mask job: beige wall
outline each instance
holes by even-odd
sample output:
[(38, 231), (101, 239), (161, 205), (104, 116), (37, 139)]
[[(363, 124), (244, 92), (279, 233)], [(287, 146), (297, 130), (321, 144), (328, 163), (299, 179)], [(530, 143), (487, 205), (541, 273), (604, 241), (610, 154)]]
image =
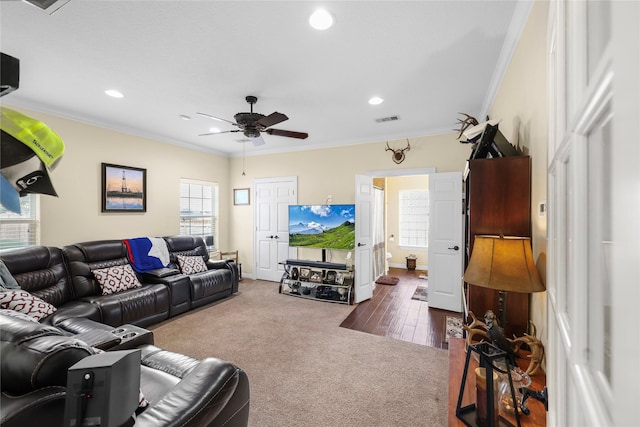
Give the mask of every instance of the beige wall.
[[(533, 6), (527, 23), (489, 114), (492, 119), (502, 119), (499, 127), (506, 138), (515, 145), (519, 145), (532, 159), (532, 244), (535, 257), (547, 251), (547, 219), (538, 215), (537, 211), (539, 202), (547, 201), (547, 149), (548, 127), (547, 72), (546, 37), (547, 31), (548, 1), (536, 1)], [(531, 295), (531, 318), (537, 326), (539, 337), (546, 342), (546, 292)]]
[[(58, 133), (65, 143), (65, 153), (60, 163), (51, 175), (54, 185), (59, 197), (41, 196), (41, 244), (57, 246), (92, 240), (171, 235), (179, 233), (179, 178), (187, 178), (218, 182), (221, 200), (229, 200), (229, 190), (228, 175), (229, 159), (73, 121), (67, 119), (14, 107), (15, 109), (42, 121)], [(101, 162), (147, 169), (147, 213), (101, 213)], [(223, 246), (227, 245), (229, 234), (227, 225), (229, 208), (225, 202), (220, 209), (220, 240)]]
[[(257, 156), (251, 156), (251, 147), (247, 146), (247, 157), (229, 159), (144, 138), (18, 108), (25, 113), (42, 120), (59, 133), (66, 145), (66, 154), (52, 176), (60, 198), (41, 196), (41, 244), (59, 246), (80, 241), (155, 235), (167, 235), (178, 233), (179, 213), (178, 199), (179, 177), (218, 182), (220, 186), (220, 210), (218, 247), (223, 250), (238, 249), (245, 273), (253, 274), (253, 202), (248, 206), (233, 206), (232, 188), (252, 188), (253, 179), (281, 176), (298, 176), (298, 203), (323, 203), (331, 193), (333, 203), (354, 203), (354, 175), (383, 170), (398, 170), (434, 167), (439, 172), (462, 171), (471, 146), (457, 142), (455, 133), (411, 138), (411, 150), (405, 153), (407, 158), (400, 166), (393, 163), (390, 152), (385, 150), (386, 141), (341, 147)], [(523, 147), (533, 158), (533, 186), (532, 190), (533, 246), (536, 255), (546, 251), (546, 218), (537, 217), (537, 203), (546, 199), (546, 148), (547, 132), (546, 61), (545, 43), (548, 3), (538, 0), (534, 5), (528, 21), (490, 112), (491, 118), (502, 118), (500, 128), (507, 139)], [(102, 162), (146, 168), (148, 176), (148, 205), (146, 214), (104, 214), (100, 212), (100, 166)], [(534, 295), (532, 299), (532, 317), (540, 330), (544, 331), (546, 311), (544, 295)], [(404, 140), (388, 142), (393, 147), (406, 145)]]
[[(324, 203), (328, 195), (332, 195), (332, 203), (354, 203), (355, 185), (355, 174), (366, 174), (376, 171), (394, 171), (433, 167), (439, 172), (463, 171), (466, 160), (470, 153), (470, 146), (457, 142), (456, 135), (452, 134), (429, 136), (411, 139), (411, 150), (407, 152), (405, 161), (398, 166), (392, 161), (391, 152), (385, 150), (386, 141), (375, 142), (345, 147), (298, 151), (289, 153), (245, 157), (244, 170), (246, 175), (242, 177), (243, 167), (243, 158), (235, 158), (231, 160), (230, 181), (232, 188), (243, 188), (252, 187), (252, 179), (282, 176), (298, 176), (298, 203), (303, 204)], [(230, 247), (239, 250), (243, 266), (243, 274), (253, 275), (253, 203), (249, 206), (232, 206), (230, 220), (231, 238)], [(406, 146), (406, 140), (388, 142), (393, 147)], [(334, 251), (336, 257), (344, 254)], [(333, 262), (342, 262), (334, 257)], [(250, 145), (246, 152), (250, 154)]]
[[(386, 198), (387, 226), (387, 250), (393, 257), (388, 261), (392, 265), (406, 269), (406, 257), (412, 254), (417, 256), (416, 264), (418, 270), (426, 270), (428, 266), (428, 249), (410, 248), (399, 246), (399, 192), (406, 190), (429, 190), (429, 180), (428, 175), (419, 175), (417, 176), (389, 177), (386, 181), (386, 185), (385, 194)], [(389, 241), (388, 236), (394, 234), (394, 242)]]

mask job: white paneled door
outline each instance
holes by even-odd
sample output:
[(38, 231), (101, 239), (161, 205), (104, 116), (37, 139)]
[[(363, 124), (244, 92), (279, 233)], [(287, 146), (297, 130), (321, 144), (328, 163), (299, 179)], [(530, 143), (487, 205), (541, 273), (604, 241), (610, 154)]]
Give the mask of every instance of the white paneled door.
[(254, 246), (256, 279), (280, 282), (284, 269), (280, 263), (290, 258), (297, 258), (296, 248), (289, 248), (288, 219), (288, 206), (297, 203), (297, 177), (282, 177), (278, 178), (258, 179), (254, 180), (255, 208), (254, 214), (255, 228), (255, 241)]
[(428, 249), (429, 271), (429, 307), (436, 308), (457, 312), (462, 312), (462, 256), (464, 252), (462, 240), (463, 215), (462, 210), (462, 177), (461, 172), (452, 172), (448, 173), (437, 173), (429, 175), (429, 193), (430, 199)]
[(355, 222), (355, 246), (354, 253), (355, 277), (354, 302), (356, 303), (372, 298), (374, 286), (373, 269), (373, 225), (372, 221), (373, 215), (373, 181), (371, 176), (355, 175), (355, 199), (356, 209), (355, 213), (356, 217)]

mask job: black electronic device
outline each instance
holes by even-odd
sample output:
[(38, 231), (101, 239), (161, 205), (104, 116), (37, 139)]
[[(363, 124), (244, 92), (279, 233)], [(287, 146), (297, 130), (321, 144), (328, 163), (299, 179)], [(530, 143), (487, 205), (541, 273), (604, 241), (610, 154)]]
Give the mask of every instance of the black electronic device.
[(67, 373), (67, 392), (65, 406), (64, 427), (96, 426), (107, 427), (119, 427), (126, 424), (138, 407), (140, 392), (140, 384), (141, 350), (123, 350), (119, 351), (105, 352), (86, 357), (70, 367)]
[[(355, 249), (355, 204), (333, 204), (329, 205), (289, 205), (288, 209), (289, 215), (289, 222), (288, 226), (290, 247), (298, 247), (324, 249), (351, 250)], [(323, 261), (326, 261), (326, 256), (323, 250)]]
[(304, 266), (316, 268), (321, 269), (346, 270), (346, 265), (344, 264), (317, 261), (303, 260), (291, 259), (287, 259), (286, 262), (287, 265)]
[(3, 96), (19, 88), (20, 68), (20, 61), (16, 58), (0, 52), (0, 96)]
[(484, 131), (481, 136), (472, 153), (471, 158), (472, 159), (504, 157), (509, 156), (517, 156), (518, 152), (514, 146), (508, 142), (498, 128), (498, 124), (494, 125), (487, 124)]

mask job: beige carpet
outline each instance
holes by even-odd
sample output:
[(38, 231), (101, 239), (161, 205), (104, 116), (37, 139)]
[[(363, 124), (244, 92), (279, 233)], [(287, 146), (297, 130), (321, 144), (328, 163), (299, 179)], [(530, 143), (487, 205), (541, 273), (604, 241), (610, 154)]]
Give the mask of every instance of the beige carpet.
[(351, 311), (352, 306), (310, 300), (278, 294), (278, 283), (246, 280), (241, 282), (239, 294), (221, 302), (188, 313), (153, 327), (156, 345), (198, 358), (212, 356), (231, 361), (245, 370), (249, 376), (251, 392), (250, 427), (264, 427), (407, 426), (442, 426), (447, 424), (448, 357), (446, 351), (338, 327)]

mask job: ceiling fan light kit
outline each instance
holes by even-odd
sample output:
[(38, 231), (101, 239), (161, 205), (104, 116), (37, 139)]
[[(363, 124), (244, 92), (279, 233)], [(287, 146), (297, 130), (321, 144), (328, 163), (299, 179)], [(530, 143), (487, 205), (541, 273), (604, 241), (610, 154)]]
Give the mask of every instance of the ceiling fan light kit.
[(291, 131), (287, 130), (269, 128), (272, 126), (289, 119), (284, 113), (274, 112), (267, 116), (253, 111), (253, 106), (257, 101), (257, 97), (250, 95), (244, 98), (250, 105), (250, 112), (240, 112), (234, 115), (235, 122), (217, 117), (204, 113), (197, 113), (198, 115), (216, 120), (231, 123), (240, 129), (234, 130), (206, 133), (199, 136), (204, 136), (223, 133), (236, 132), (242, 132), (245, 136), (253, 141), (254, 145), (263, 145), (264, 141), (261, 136), (261, 131), (271, 135), (295, 138), (300, 139), (306, 139), (309, 133)]

